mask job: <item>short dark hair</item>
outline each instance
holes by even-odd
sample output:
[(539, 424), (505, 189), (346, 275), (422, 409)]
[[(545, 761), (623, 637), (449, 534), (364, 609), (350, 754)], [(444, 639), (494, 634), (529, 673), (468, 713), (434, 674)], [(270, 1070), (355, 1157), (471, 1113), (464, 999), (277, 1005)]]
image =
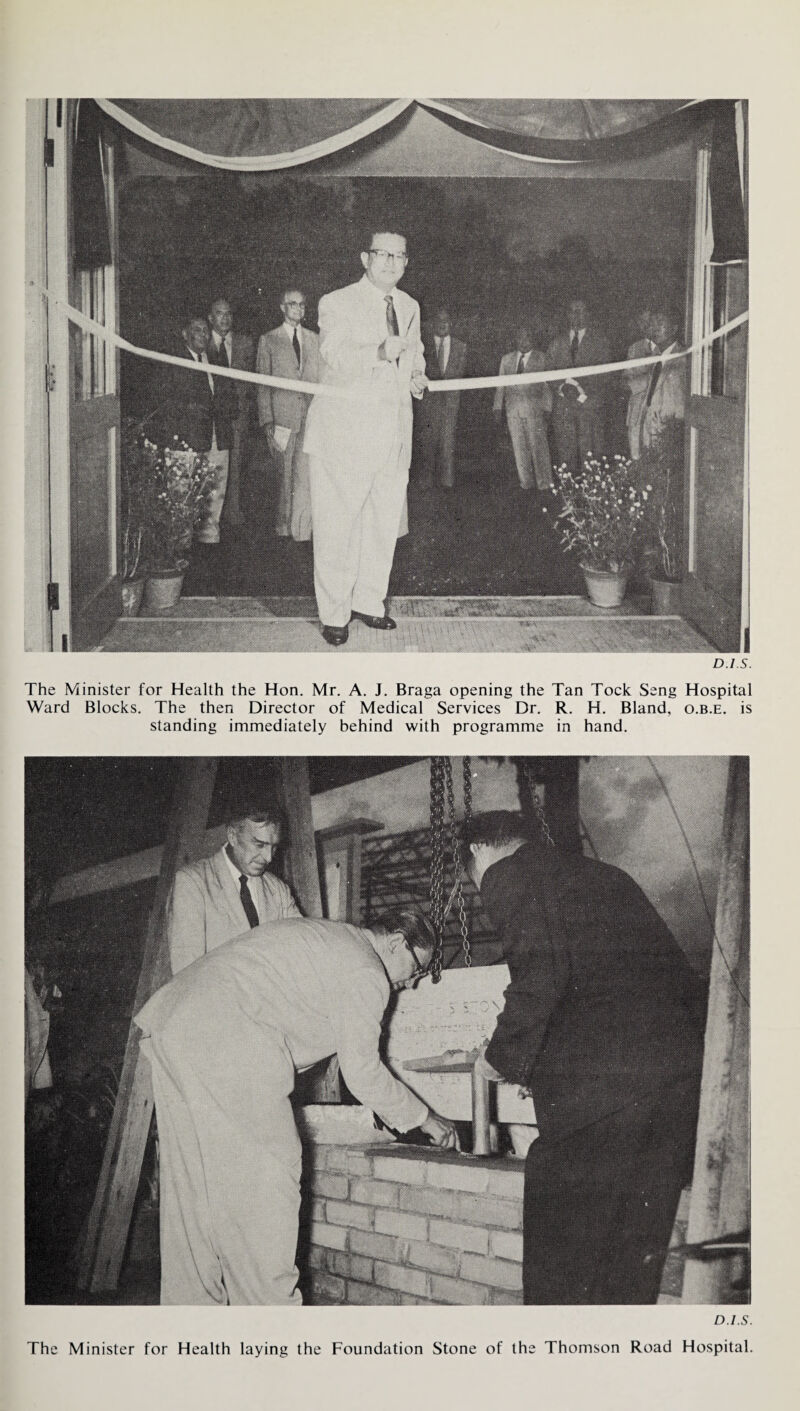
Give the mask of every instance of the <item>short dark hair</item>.
[(276, 803), (270, 802), (266, 803), (262, 800), (249, 800), (245, 799), (228, 811), (227, 826), (237, 828), (246, 821), (275, 824), (285, 831), (285, 817), (282, 807)]
[(463, 823), (461, 830), (462, 841), (465, 845), (474, 844), (495, 847), (504, 847), (515, 842), (527, 842), (532, 840), (531, 830), (522, 813), (508, 810), (494, 810), (477, 814)]
[(391, 234), (403, 239), (408, 247), (408, 239), (405, 231), (392, 221), (383, 223), (374, 223), (364, 228), (363, 234), (365, 238), (361, 246), (361, 252), (369, 252), (376, 235), (385, 234)]
[(415, 952), (432, 953), (436, 945), (436, 934), (432, 923), (421, 907), (410, 905), (391, 909), (381, 914), (372, 925), (372, 930), (388, 935), (400, 931)]

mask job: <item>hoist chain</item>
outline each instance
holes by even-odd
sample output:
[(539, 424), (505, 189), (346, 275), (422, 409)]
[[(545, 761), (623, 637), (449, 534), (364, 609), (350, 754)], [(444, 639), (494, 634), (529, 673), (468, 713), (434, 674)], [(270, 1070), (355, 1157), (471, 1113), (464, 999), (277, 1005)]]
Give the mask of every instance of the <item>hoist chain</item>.
[(527, 786), (533, 812), (536, 817), (543, 839), (551, 846), (555, 847), (555, 842), (545, 816), (543, 804), (536, 789), (536, 783), (534, 771), (531, 765), (525, 761), (522, 766), (523, 773)]
[(443, 933), (445, 902), (444, 893), (444, 854), (445, 850), (444, 827), (444, 758), (432, 757), (430, 763), (430, 824), (431, 846), (430, 903), (430, 920), (435, 932), (435, 947), (430, 969), (434, 984), (438, 982), (441, 976), (443, 953)]
[(445, 761), (445, 776), (448, 812), (447, 827), (454, 872), (454, 896), (459, 922), (465, 966), (469, 968), (472, 964), (461, 873), (461, 852), (456, 821), (452, 767), (452, 762), (448, 757)]

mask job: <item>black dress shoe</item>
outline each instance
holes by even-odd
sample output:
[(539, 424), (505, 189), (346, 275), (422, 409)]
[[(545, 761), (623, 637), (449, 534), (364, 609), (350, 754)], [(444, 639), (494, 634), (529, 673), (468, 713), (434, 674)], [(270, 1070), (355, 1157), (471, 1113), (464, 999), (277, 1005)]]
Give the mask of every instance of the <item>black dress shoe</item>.
[(336, 647), (343, 645), (347, 642), (349, 634), (348, 627), (322, 626), (322, 633), (323, 639), (329, 644)]
[(351, 620), (357, 620), (365, 624), (367, 627), (378, 630), (393, 630), (397, 627), (394, 619), (387, 615), (380, 616), (380, 617), (367, 615), (356, 611), (351, 612)]

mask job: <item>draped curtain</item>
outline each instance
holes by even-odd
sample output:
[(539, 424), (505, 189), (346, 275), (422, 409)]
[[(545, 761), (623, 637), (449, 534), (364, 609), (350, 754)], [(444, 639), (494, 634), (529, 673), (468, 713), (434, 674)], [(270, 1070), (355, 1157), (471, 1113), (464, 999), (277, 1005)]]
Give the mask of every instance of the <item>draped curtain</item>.
[(712, 217), (715, 227), (715, 259), (742, 259), (746, 254), (744, 208), (735, 142), (733, 100), (342, 99), (145, 100), (96, 99), (101, 109), (131, 132), (184, 158), (229, 170), (267, 171), (299, 166), (354, 145), (396, 121), (416, 104), (468, 138), (526, 161), (584, 164), (645, 156), (683, 140), (703, 127), (712, 131)]

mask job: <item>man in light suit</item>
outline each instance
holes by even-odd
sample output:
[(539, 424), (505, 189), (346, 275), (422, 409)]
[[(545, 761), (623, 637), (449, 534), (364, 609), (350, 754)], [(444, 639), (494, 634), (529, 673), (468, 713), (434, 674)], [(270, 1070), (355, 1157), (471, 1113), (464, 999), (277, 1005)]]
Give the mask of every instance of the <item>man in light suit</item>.
[(405, 272), (408, 256), (404, 234), (377, 228), (365, 242), (360, 259), (365, 273), (361, 280), (324, 296), (319, 303), (320, 381), (341, 395), (315, 395), (308, 413), (303, 447), (310, 457), (315, 589), (324, 640), (335, 647), (346, 643), (352, 618), (378, 630), (391, 630), (397, 625), (384, 611), (389, 578), (405, 502), (413, 426), (411, 397), (421, 398), (427, 384), (418, 303), (396, 287)]
[[(241, 475), (250, 423), (252, 401), (251, 386), (246, 383), (218, 377), (215, 384), (220, 394), (228, 397), (230, 405), (232, 438), (229, 453), (228, 475), (224, 506), (225, 522), (236, 527), (242, 523), (241, 502)], [(208, 348), (209, 362), (213, 365), (251, 371), (254, 367), (254, 341), (249, 335), (236, 333), (233, 328), (233, 316), (230, 301), (226, 298), (216, 298), (210, 305), (208, 319), (211, 332)]]
[[(626, 423), (631, 459), (638, 460), (641, 452), (641, 437), (642, 423), (645, 407), (645, 400), (650, 380), (651, 367), (647, 366), (641, 368), (633, 369), (624, 374), (629, 392), (629, 396), (626, 417)], [(650, 335), (652, 326), (652, 314), (649, 308), (640, 311), (637, 318), (640, 333), (640, 337), (631, 344), (626, 352), (628, 360), (652, 356), (658, 350)]]
[[(650, 372), (642, 419), (642, 447), (646, 448), (653, 444), (666, 423), (685, 420), (688, 389), (688, 359), (684, 357), (653, 364)], [(679, 319), (676, 312), (669, 310), (658, 310), (653, 314), (652, 335), (656, 351), (663, 356), (682, 351), (683, 345), (678, 338)]]
[[(496, 423), (500, 423), (504, 409), (520, 484), (523, 489), (548, 490), (552, 484), (551, 462), (547, 431), (547, 420), (552, 408), (552, 395), (549, 383), (499, 387), (495, 391), (493, 410)], [(545, 355), (535, 348), (531, 330), (523, 325), (516, 331), (516, 349), (502, 356), (499, 372), (501, 376), (541, 371), (545, 369)]]
[[(303, 432), (311, 396), (259, 385), (257, 392), (259, 424), (266, 436), (270, 451), (279, 461), (281, 478), (275, 530), (278, 537), (289, 537), (298, 542), (310, 540), (312, 535), (311, 499), (308, 457), (303, 448)], [(283, 316), (283, 324), (260, 337), (255, 368), (260, 373), (282, 378), (315, 382), (319, 380), (319, 336), (302, 326), (306, 305), (305, 295), (300, 289), (289, 287), (284, 291), (280, 305)], [(276, 426), (290, 433), (284, 449), (276, 441)]]
[(208, 952), (264, 922), (296, 918), (301, 914), (288, 887), (268, 870), (281, 840), (282, 820), (276, 810), (250, 808), (236, 816), (228, 825), (226, 844), (211, 857), (187, 865), (178, 870), (166, 908), (166, 932), (172, 971), (174, 975)]
[[(419, 424), (423, 484), (433, 484), (438, 468), (438, 483), (446, 488), (454, 488), (454, 449), (460, 399), (460, 392), (449, 392), (425, 397), (420, 407)], [(467, 351), (467, 344), (452, 336), (450, 314), (444, 307), (436, 311), (432, 326), (424, 340), (424, 353), (429, 380), (434, 381), (463, 378)]]
[(552, 340), (547, 352), (547, 367), (554, 370), (575, 369), (562, 382), (554, 386), (553, 424), (558, 464), (573, 472), (583, 465), (588, 456), (602, 456), (605, 444), (605, 391), (602, 378), (590, 377), (580, 381), (578, 368), (609, 362), (609, 343), (602, 331), (591, 326), (587, 304), (581, 299), (574, 299), (569, 306), (567, 330)]

